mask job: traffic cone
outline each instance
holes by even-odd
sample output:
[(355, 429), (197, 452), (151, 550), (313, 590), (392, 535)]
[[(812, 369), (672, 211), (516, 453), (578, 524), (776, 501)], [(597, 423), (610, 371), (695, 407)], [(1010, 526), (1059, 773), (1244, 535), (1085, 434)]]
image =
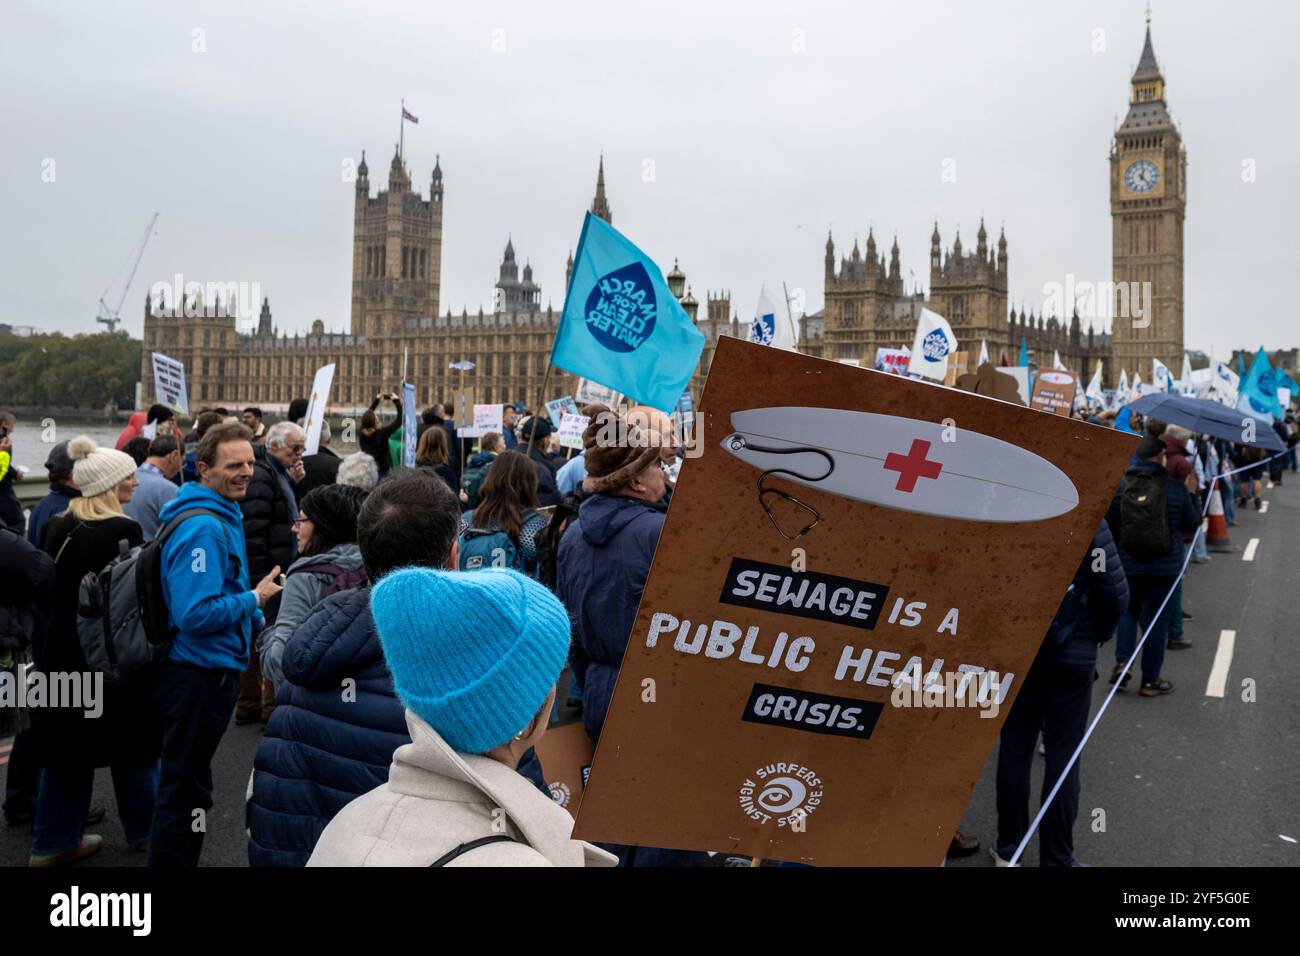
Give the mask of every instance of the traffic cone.
[(1208, 551), (1223, 552), (1235, 552), (1241, 550), (1240, 546), (1235, 546), (1230, 543), (1228, 529), (1225, 518), (1219, 482), (1215, 482), (1210, 503), (1206, 543)]

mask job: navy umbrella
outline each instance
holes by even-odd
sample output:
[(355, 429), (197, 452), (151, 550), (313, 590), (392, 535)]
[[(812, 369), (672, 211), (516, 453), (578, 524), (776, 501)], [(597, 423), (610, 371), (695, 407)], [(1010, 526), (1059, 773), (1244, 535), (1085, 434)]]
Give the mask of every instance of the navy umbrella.
[[(1242, 444), (1279, 452), (1285, 450), (1285, 446), (1268, 421), (1240, 410), (1209, 400), (1168, 393), (1156, 393), (1141, 397), (1127, 406), (1135, 413), (1187, 428), (1191, 431)], [(1244, 436), (1249, 430), (1253, 430), (1253, 440), (1247, 441)]]

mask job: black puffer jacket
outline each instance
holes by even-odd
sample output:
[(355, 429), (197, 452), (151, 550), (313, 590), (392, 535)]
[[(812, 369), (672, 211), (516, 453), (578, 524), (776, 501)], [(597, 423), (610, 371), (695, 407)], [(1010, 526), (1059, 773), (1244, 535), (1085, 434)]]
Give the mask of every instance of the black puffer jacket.
[(10, 652), (22, 650), (31, 644), (37, 628), (43, 626), (43, 616), (48, 610), (55, 586), (55, 566), (52, 558), (22, 537), (5, 528), (0, 528), (0, 657), (5, 657)]
[[(277, 564), (284, 573), (293, 561), (296, 551), (296, 538), (292, 526), (297, 517), (281, 483), (277, 462), (272, 459), (262, 445), (254, 445), (255, 464), (246, 495), (240, 502), (243, 522), (249, 580), (255, 585)], [(279, 602), (278, 596), (270, 601), (264, 609), (268, 624), (274, 621)]]
[(1061, 644), (1073, 637), (1088, 637), (1102, 644), (1110, 639), (1118, 622), (1128, 608), (1130, 587), (1109, 524), (1103, 519), (1049, 628), (1044, 645)]

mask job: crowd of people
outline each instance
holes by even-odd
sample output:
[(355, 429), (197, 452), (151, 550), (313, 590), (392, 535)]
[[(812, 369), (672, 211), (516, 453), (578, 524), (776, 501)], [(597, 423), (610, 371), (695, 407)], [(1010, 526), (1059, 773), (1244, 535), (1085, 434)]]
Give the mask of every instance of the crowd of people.
[[(400, 401), (380, 394), (360, 422), (357, 454), (339, 458), (326, 422), (317, 453), (307, 456), (300, 406), (284, 421), (266, 422), (260, 408), (201, 410), (187, 435), (163, 405), (133, 416), (112, 450), (82, 436), (54, 445), (47, 459), (51, 491), (3, 544), (4, 562), (19, 567), (0, 596), (6, 666), (82, 674), (90, 668), (77, 628), (82, 580), (149, 541), (157, 549), (169, 634), (156, 665), (108, 685), (101, 714), (33, 707), (23, 711), (6, 781), (5, 817), (10, 826), (32, 825), (31, 865), (60, 866), (99, 852), (103, 836), (86, 831), (105, 816), (92, 802), (95, 771), (109, 767), (126, 842), (153, 866), (197, 865), (213, 795), (212, 763), (230, 723), (265, 725), (254, 760), (246, 810), (249, 861), (254, 865), (417, 862), (462, 865), (608, 865), (632, 859), (638, 848), (601, 849), (570, 840), (571, 818), (552, 801), (534, 746), (555, 717), (562, 672), (568, 672), (570, 704), (598, 717), (586, 721), (595, 741), (623, 649), (603, 633), (604, 614), (632, 620), (671, 492), (664, 477), (678, 455), (671, 422), (658, 411), (590, 408), (589, 448), (606, 416), (623, 414), (640, 443), (630, 455), (598, 447), (590, 457), (587, 483), (560, 500), (555, 477), (566, 461), (548, 420), (507, 408), (504, 431), (485, 434), (471, 453), (438, 404), (420, 416), (415, 468), (399, 467)], [(428, 830), (376, 836), (367, 823), (371, 805), (405, 802), (411, 821), (430, 820)], [(375, 408), (391, 399), (398, 416), (384, 424)], [(506, 809), (508, 828), (492, 825), (497, 808)], [(632, 502), (636, 520), (618, 516)]]
[[(996, 779), (998, 832), (991, 854), (997, 866), (1008, 866), (1029, 829), (1030, 772), (1036, 748), (1045, 756), (1042, 798), (1045, 803), (1085, 735), (1101, 646), (1115, 636), (1114, 663), (1108, 681), (1125, 691), (1132, 675), (1130, 662), (1143, 635), (1140, 658), (1132, 664), (1140, 671), (1138, 696), (1153, 699), (1174, 692), (1174, 683), (1162, 674), (1166, 651), (1190, 648), (1183, 624), (1194, 617), (1183, 605), (1186, 564), (1211, 561), (1202, 524), (1211, 493), (1220, 496), (1228, 526), (1234, 523), (1233, 509), (1252, 501), (1258, 511), (1265, 468), (1273, 482), (1281, 485), (1286, 471), (1297, 471), (1296, 446), (1300, 436), (1294, 407), (1273, 426), (1287, 451), (1275, 456), (1254, 445), (1226, 441), (1119, 409), (1084, 413), (1090, 423), (1140, 435), (1138, 446), (1000, 732)], [(1069, 867), (1083, 865), (1074, 857), (1073, 834), (1081, 790), (1079, 763), (1075, 762), (1043, 816), (1040, 832), (1040, 865)]]
[[(501, 432), (487, 432), (472, 450), (438, 404), (419, 417), (415, 467), (400, 466), (401, 402), (388, 393), (376, 396), (356, 432), (362, 451), (341, 458), (326, 421), (317, 453), (306, 456), (305, 401), (295, 402), (285, 420), (267, 424), (260, 409), (204, 409), (187, 433), (163, 405), (133, 416), (112, 450), (82, 435), (50, 448), (49, 491), (17, 528), (0, 531), (0, 663), (52, 673), (89, 670), (77, 627), (81, 583), (127, 551), (155, 542), (169, 633), (156, 665), (107, 686), (100, 715), (69, 708), (23, 710), (9, 765), (4, 812), (10, 826), (32, 825), (31, 865), (60, 866), (96, 853), (103, 837), (86, 831), (105, 815), (92, 801), (96, 769), (109, 767), (125, 842), (154, 866), (197, 866), (213, 796), (212, 763), (230, 722), (265, 726), (251, 769), (246, 810), (249, 862), (254, 865), (698, 865), (705, 855), (669, 848), (588, 845), (571, 839), (571, 818), (550, 797), (535, 746), (565, 708), (598, 741), (684, 452), (669, 417), (651, 408), (588, 406), (582, 451), (566, 455), (549, 420), (507, 405)], [(1225, 507), (1258, 506), (1264, 469), (1278, 482), (1296, 466), (1294, 414), (1277, 426), (1291, 451), (1278, 458), (1151, 420), (1122, 423), (1142, 434), (1136, 453), (1053, 621), (1002, 730), (997, 761), (997, 864), (1006, 865), (1029, 827), (1030, 769), (1041, 738), (1046, 758), (1045, 797), (1085, 733), (1100, 646), (1116, 635), (1113, 683), (1129, 684), (1129, 658), (1144, 632), (1138, 695), (1159, 698), (1174, 689), (1162, 672), (1166, 649), (1186, 648), (1181, 580), (1189, 541), (1196, 561), (1209, 561), (1199, 529), (1212, 480), (1227, 473)], [(1071, 867), (1080, 786), (1077, 762), (1042, 823), (1041, 864)], [(948, 855), (975, 853), (980, 841), (958, 832)], [(387, 399), (398, 414), (385, 424), (376, 410)]]

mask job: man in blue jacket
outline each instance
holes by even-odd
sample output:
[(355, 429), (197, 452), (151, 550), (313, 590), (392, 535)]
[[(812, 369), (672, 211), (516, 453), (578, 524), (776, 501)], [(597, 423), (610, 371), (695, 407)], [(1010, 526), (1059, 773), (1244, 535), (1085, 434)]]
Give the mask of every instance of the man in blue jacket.
[[(1031, 766), (1041, 730), (1046, 759), (1041, 796), (1045, 800), (1083, 737), (1087, 724), (1099, 646), (1110, 639), (1117, 623), (1129, 606), (1129, 590), (1121, 560), (1108, 525), (1103, 519), (1061, 603), (1001, 730), (997, 768), (998, 840), (992, 852), (996, 865), (1006, 866), (1028, 829)], [(1073, 853), (1073, 831), (1080, 797), (1080, 766), (1076, 761), (1042, 822), (1040, 833), (1040, 866), (1078, 866)]]
[[(1116, 683), (1137, 644), (1139, 628), (1151, 627), (1142, 652), (1140, 696), (1151, 697), (1172, 693), (1173, 683), (1160, 677), (1168, 637), (1170, 608), (1166, 598), (1175, 586), (1183, 566), (1184, 550), (1183, 535), (1195, 532), (1203, 519), (1193, 502), (1187, 485), (1193, 484), (1196, 476), (1189, 474), (1186, 485), (1171, 477), (1165, 467), (1166, 446), (1157, 438), (1148, 434), (1138, 446), (1135, 463), (1130, 467), (1105, 516), (1116, 541), (1130, 588), (1130, 606), (1118, 625), (1115, 668), (1109, 682)], [(1157, 521), (1162, 516), (1145, 512), (1146, 501), (1156, 502), (1164, 497), (1164, 523)], [(1127, 685), (1130, 674), (1124, 674), (1120, 689)]]
[[(594, 743), (599, 738), (665, 517), (661, 504), (667, 488), (663, 456), (671, 446), (671, 438), (619, 418), (604, 405), (583, 408), (590, 421), (583, 438), (587, 474), (582, 487), (589, 494), (565, 532), (558, 550), (557, 593), (570, 613), (574, 643), (571, 655), (574, 674), (583, 686), (583, 724)], [(626, 866), (694, 865), (703, 861), (701, 853), (602, 844)]]
[(164, 726), (161, 777), (150, 838), (149, 866), (197, 866), (206, 827), (197, 825), (195, 810), (205, 813), (212, 807), (211, 762), (233, 712), (241, 674), (248, 664), (252, 636), (263, 622), (261, 607), (280, 590), (278, 566), (252, 588), (244, 559), (243, 519), (238, 503), (247, 491), (254, 460), (250, 431), (243, 425), (232, 423), (210, 427), (196, 450), (199, 482), (187, 484), (159, 513), (163, 525), (186, 510), (203, 509), (213, 513), (188, 517), (167, 539), (161, 555), (163, 594), (176, 635), (158, 678), (158, 700)]

